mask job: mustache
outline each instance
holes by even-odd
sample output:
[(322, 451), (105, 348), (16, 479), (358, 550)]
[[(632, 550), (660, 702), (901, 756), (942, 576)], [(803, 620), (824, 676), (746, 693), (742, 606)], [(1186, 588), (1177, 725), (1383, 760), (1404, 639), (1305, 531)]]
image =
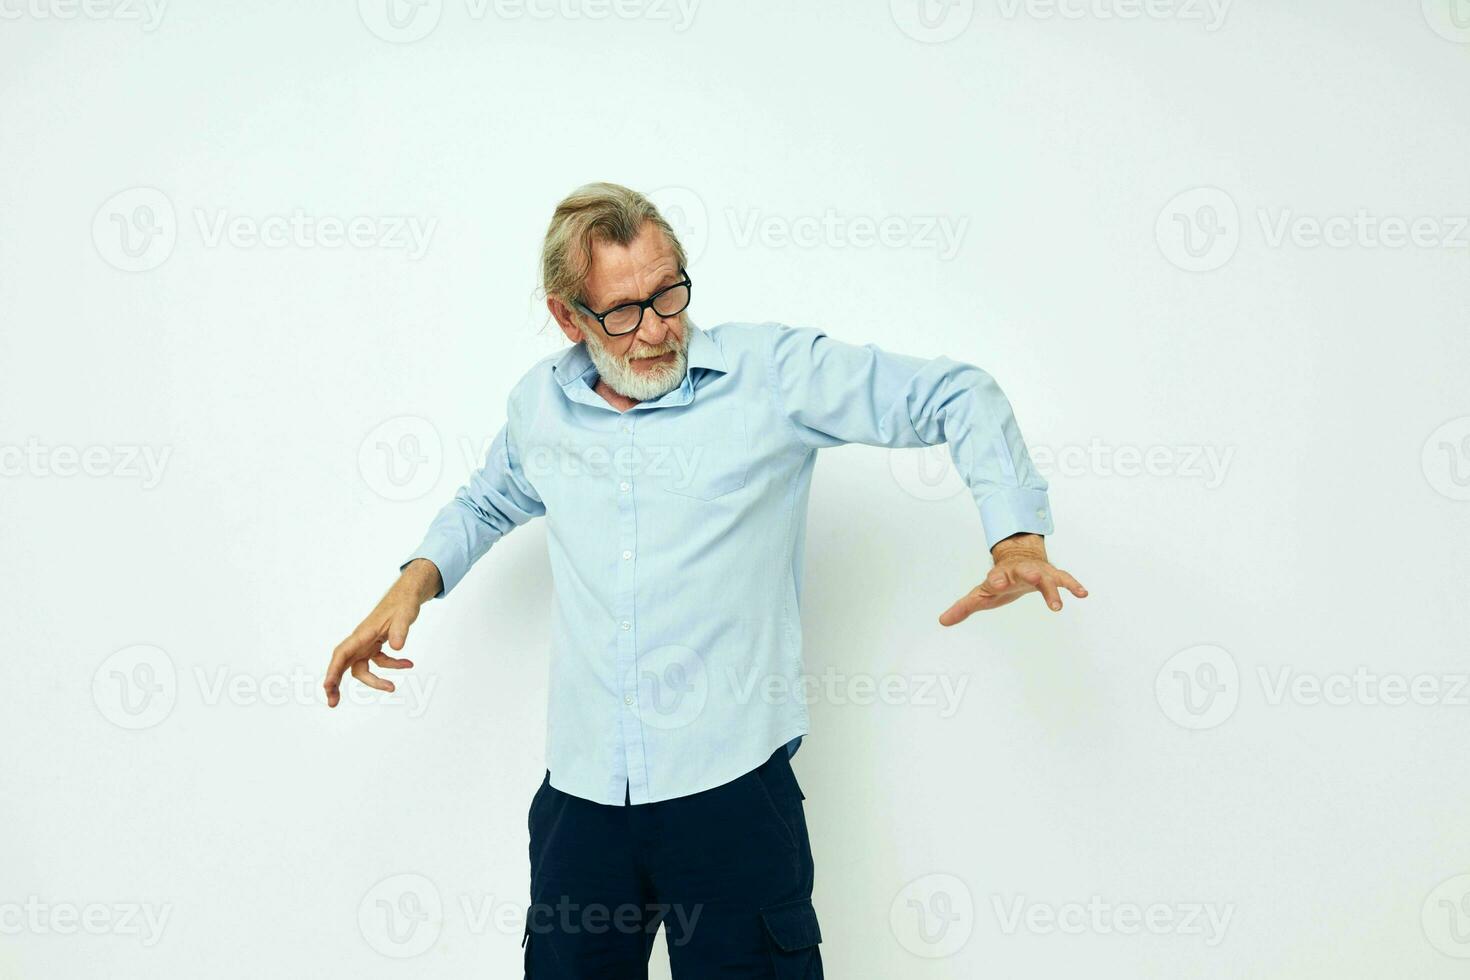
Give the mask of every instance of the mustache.
[(631, 351), (624, 357), (628, 360), (643, 357), (654, 357), (669, 353), (676, 353), (682, 348), (677, 344), (665, 344), (658, 348), (650, 348), (646, 350), (636, 351)]

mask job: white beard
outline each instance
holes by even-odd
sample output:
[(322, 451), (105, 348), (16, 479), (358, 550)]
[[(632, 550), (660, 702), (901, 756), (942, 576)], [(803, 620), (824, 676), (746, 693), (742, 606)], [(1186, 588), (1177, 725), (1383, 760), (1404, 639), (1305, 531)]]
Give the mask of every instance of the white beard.
[(632, 367), (628, 357), (613, 355), (605, 349), (601, 336), (584, 330), (586, 348), (601, 380), (619, 395), (640, 402), (653, 400), (678, 387), (682, 382), (687, 370), (687, 343), (690, 324), (688, 320), (683, 320), (684, 339), (675, 352), (675, 359), (670, 363), (651, 370), (639, 370)]

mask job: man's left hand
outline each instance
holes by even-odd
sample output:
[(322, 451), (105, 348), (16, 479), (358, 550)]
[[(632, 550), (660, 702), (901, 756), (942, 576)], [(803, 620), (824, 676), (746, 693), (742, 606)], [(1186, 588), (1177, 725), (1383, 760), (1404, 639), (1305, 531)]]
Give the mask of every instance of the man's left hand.
[(991, 552), (995, 563), (985, 581), (958, 600), (939, 617), (940, 625), (950, 626), (960, 623), (973, 612), (998, 608), (1030, 592), (1040, 592), (1053, 612), (1062, 609), (1061, 589), (1065, 588), (1078, 598), (1085, 598), (1089, 593), (1071, 574), (1052, 565), (1047, 558), (1043, 538), (1033, 534), (1017, 534), (998, 542)]

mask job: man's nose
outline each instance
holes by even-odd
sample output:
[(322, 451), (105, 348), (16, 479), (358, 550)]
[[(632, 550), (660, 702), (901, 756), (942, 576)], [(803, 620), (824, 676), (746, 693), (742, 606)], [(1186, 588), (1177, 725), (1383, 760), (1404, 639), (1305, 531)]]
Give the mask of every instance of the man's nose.
[(665, 342), (672, 327), (673, 318), (665, 318), (656, 313), (657, 312), (651, 307), (644, 311), (643, 319), (637, 332), (639, 343), (648, 347), (657, 347)]

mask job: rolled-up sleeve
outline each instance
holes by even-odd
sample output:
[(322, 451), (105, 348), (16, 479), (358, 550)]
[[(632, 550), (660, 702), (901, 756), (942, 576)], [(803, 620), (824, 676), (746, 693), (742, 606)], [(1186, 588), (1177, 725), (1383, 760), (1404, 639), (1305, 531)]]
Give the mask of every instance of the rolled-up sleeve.
[(400, 571), (416, 558), (425, 558), (436, 564), (442, 579), (442, 588), (434, 598), (443, 597), (454, 588), (474, 564), (501, 538), (517, 526), (545, 513), (543, 502), (523, 471), (512, 434), (512, 422), (509, 418), (491, 444), (484, 462), (434, 518), (420, 544), (400, 566)]
[(993, 378), (977, 366), (943, 357), (927, 359), (884, 351), (873, 344), (855, 345), (834, 340), (821, 330), (774, 324), (770, 371), (778, 405), (802, 442), (816, 449), (853, 442), (897, 449), (946, 443), (956, 469), (975, 499), (989, 548), (1014, 533), (1052, 534), (1053, 526), (1047, 481), (1038, 473), (1027, 450), (1008, 400)]

